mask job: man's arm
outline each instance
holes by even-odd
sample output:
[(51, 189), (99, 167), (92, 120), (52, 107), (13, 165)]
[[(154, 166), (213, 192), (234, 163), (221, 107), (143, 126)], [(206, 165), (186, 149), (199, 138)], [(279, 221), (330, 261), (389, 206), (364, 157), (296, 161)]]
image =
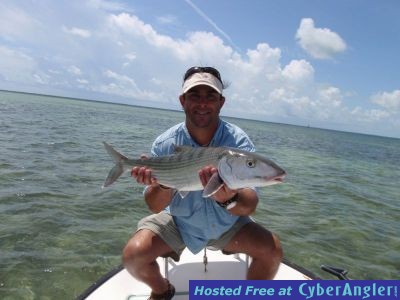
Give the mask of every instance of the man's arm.
[[(245, 188), (237, 190), (231, 190), (226, 184), (222, 184), (224, 185), (211, 197), (216, 201), (223, 204), (230, 200), (234, 198), (234, 204), (232, 203), (226, 207), (230, 213), (234, 215), (247, 216), (253, 214), (257, 206), (258, 202), (258, 196), (255, 190), (249, 188)], [(206, 186), (208, 182), (213, 174), (219, 172), (216, 168), (212, 166), (207, 166), (200, 170), (199, 175), (201, 181), (203, 186)]]
[(152, 176), (151, 169), (144, 167), (134, 167), (131, 172), (131, 176), (140, 184), (146, 185), (147, 187), (144, 194), (144, 198), (149, 208), (153, 213), (157, 213), (161, 211), (169, 205), (173, 196), (174, 192), (172, 189), (160, 186), (155, 178)]
[(228, 205), (227, 208), (231, 214), (241, 216), (248, 216), (254, 213), (256, 209), (258, 202), (258, 196), (255, 190), (254, 190), (250, 188), (245, 188), (238, 190), (237, 194), (236, 203), (230, 210)]

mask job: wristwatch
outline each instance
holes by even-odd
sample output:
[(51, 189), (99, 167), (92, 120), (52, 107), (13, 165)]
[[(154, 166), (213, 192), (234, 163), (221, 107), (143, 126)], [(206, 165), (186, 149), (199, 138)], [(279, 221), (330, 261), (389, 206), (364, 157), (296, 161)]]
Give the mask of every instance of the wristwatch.
[(225, 208), (228, 210), (234, 207), (238, 203), (236, 203), (238, 199), (238, 193), (236, 193), (232, 198), (222, 203), (217, 201), (217, 203), (220, 207)]
[(170, 189), (170, 187), (160, 184), (159, 183), (159, 187), (166, 190), (169, 189)]

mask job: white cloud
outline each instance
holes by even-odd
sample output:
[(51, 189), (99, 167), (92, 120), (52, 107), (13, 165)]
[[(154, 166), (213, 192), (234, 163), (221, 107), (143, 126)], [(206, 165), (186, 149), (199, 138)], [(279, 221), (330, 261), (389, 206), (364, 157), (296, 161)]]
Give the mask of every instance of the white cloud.
[(317, 28), (315, 27), (313, 19), (309, 18), (303, 18), (301, 22), (296, 34), (296, 38), (301, 47), (310, 55), (315, 58), (320, 59), (330, 59), (335, 55), (345, 51), (347, 47), (345, 41), (336, 33), (327, 28)]
[(143, 37), (147, 42), (155, 46), (172, 47), (176, 44), (173, 39), (167, 36), (158, 34), (150, 24), (146, 24), (142, 21), (136, 16), (125, 13), (122, 13), (118, 15), (111, 15), (110, 18), (111, 25), (114, 25), (118, 28), (125, 32), (139, 37)]
[(328, 106), (331, 108), (335, 107), (339, 107), (342, 103), (343, 96), (342, 95), (341, 91), (337, 87), (329, 86), (330, 87), (321, 88), (318, 92), (320, 104), (321, 103), (324, 105)]
[[(168, 51), (162, 54), (166, 56), (172, 54), (174, 59), (182, 61), (199, 61), (204, 58), (207, 60), (219, 61), (232, 53), (232, 49), (224, 44), (220, 38), (211, 33), (205, 32), (195, 32), (188, 34), (187, 40), (174, 39), (169, 36), (160, 34), (150, 25), (145, 23), (136, 16), (125, 13), (109, 16), (109, 26), (113, 29), (117, 31), (117, 35), (122, 33), (124, 42), (119, 44), (126, 45), (127, 43), (133, 47), (142, 47), (147, 49), (143, 52), (148, 55), (152, 52), (159, 50)], [(132, 45), (132, 38), (136, 38), (136, 45)], [(140, 51), (139, 49), (136, 53)]]
[(171, 24), (175, 24), (177, 22), (177, 18), (175, 16), (171, 15), (165, 15), (163, 16), (159, 16), (156, 18), (159, 23), (164, 25)]
[(386, 119), (390, 117), (390, 113), (388, 111), (375, 109), (367, 110), (362, 108), (358, 106), (351, 110), (351, 116), (354, 118), (353, 121), (356, 120), (359, 122), (364, 123), (369, 123), (378, 121), (378, 122)]
[(371, 102), (372, 102), (379, 105), (385, 109), (391, 112), (396, 112), (400, 113), (400, 90), (395, 90), (391, 92), (382, 92), (372, 96), (371, 98)]
[(123, 67), (126, 68), (131, 65), (132, 62), (137, 59), (137, 57), (135, 53), (128, 53), (123, 56), (128, 60), (124, 62), (123, 63)]
[(224, 31), (208, 16), (198, 7), (190, 0), (183, 0), (192, 7), (197, 14), (201, 17), (208, 23), (230, 43), (234, 48), (239, 49), (235, 44), (229, 35)]
[(71, 67), (70, 65), (67, 69), (68, 72), (74, 75), (81, 75), (82, 73), (82, 71), (77, 66), (73, 65)]
[(16, 6), (2, 1), (0, 1), (0, 36), (7, 39), (12, 40), (16, 40), (31, 41), (38, 38), (38, 35), (40, 35), (43, 29), (41, 22), (40, 22), (28, 13)]
[(88, 30), (80, 28), (75, 27), (69, 28), (68, 28), (65, 26), (63, 26), (62, 29), (64, 32), (69, 34), (78, 36), (82, 38), (88, 38), (91, 36), (91, 32)]
[(247, 51), (248, 61), (248, 66), (252, 69), (248, 71), (254, 70), (258, 73), (264, 71), (270, 74), (275, 74), (279, 70), (280, 66), (281, 50), (277, 48), (271, 48), (268, 44), (264, 43), (260, 43), (254, 50), (250, 49)]
[(136, 59), (136, 54), (134, 53), (128, 53), (124, 56), (130, 61), (132, 61)]
[(88, 0), (87, 3), (87, 4), (90, 8), (98, 10), (111, 11), (129, 11), (129, 8), (125, 5), (122, 3), (116, 1), (100, 0)]
[(50, 76), (47, 74), (40, 71), (37, 73), (33, 74), (33, 77), (36, 82), (43, 85), (47, 85), (50, 82), (51, 76)]
[(34, 78), (33, 74), (37, 68), (37, 64), (35, 59), (21, 51), (8, 48), (0, 45), (0, 74), (4, 79), (9, 81), (24, 82), (29, 82)]
[(104, 75), (109, 78), (114, 79), (119, 82), (133, 86), (136, 88), (137, 88), (135, 81), (135, 80), (125, 75), (123, 75), (117, 74), (117, 73), (110, 70), (108, 70), (104, 72)]
[(106, 70), (103, 75), (111, 81), (109, 83), (94, 87), (93, 90), (102, 92), (110, 94), (114, 94), (125, 97), (131, 97), (136, 99), (149, 100), (153, 101), (154, 100), (159, 100), (160, 96), (153, 92), (140, 89), (134, 79), (126, 75), (120, 74), (110, 70)]
[(48, 69), (48, 72), (52, 74), (57, 74), (57, 75), (61, 73), (60, 71), (51, 69)]
[(77, 81), (79, 83), (85, 85), (89, 84), (89, 81), (85, 79), (78, 78)]
[(163, 82), (159, 79), (153, 77), (150, 81), (156, 85), (161, 85), (162, 83)]
[(293, 60), (286, 66), (285, 67), (282, 72), (283, 77), (287, 79), (292, 82), (298, 82), (303, 83), (312, 81), (314, 76), (314, 69), (310, 63), (304, 60)]

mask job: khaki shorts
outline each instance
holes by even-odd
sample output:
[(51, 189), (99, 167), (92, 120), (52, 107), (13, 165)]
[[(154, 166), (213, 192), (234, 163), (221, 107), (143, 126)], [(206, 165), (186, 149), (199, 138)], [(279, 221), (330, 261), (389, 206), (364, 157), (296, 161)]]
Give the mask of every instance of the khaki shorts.
[[(160, 237), (163, 241), (173, 249), (174, 253), (170, 253), (166, 256), (172, 257), (175, 261), (179, 261), (179, 257), (186, 246), (183, 241), (172, 216), (167, 211), (162, 211), (162, 212), (145, 217), (139, 221), (137, 231), (144, 229), (150, 230)], [(236, 223), (217, 240), (209, 240), (207, 247), (212, 250), (222, 250), (239, 230), (245, 225), (254, 221), (249, 217), (239, 217)], [(225, 251), (222, 252), (229, 255)]]

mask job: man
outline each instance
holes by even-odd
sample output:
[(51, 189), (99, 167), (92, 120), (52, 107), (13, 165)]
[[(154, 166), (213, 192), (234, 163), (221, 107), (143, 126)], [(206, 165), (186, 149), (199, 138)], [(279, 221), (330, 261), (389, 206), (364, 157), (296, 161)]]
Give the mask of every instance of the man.
[[(123, 253), (123, 261), (126, 268), (133, 276), (149, 285), (152, 290), (151, 299), (171, 299), (175, 291), (174, 287), (162, 277), (156, 259), (161, 256), (170, 256), (176, 260), (186, 246), (195, 254), (208, 246), (221, 250), (225, 253), (245, 253), (252, 257), (252, 262), (248, 270), (247, 279), (272, 279), (275, 275), (282, 257), (282, 252), (278, 238), (260, 225), (252, 221), (249, 217), (255, 210), (258, 202), (257, 192), (251, 188), (232, 190), (225, 185), (210, 198), (202, 198), (202, 191), (191, 192), (183, 199), (176, 191), (160, 185), (152, 175), (151, 169), (144, 167), (134, 167), (131, 173), (138, 183), (146, 185), (144, 197), (149, 208), (154, 214), (143, 219), (139, 222), (137, 231), (128, 242)], [(219, 114), (225, 102), (223, 94), (224, 85), (217, 70), (210, 67), (192, 67), (185, 74), (181, 94), (179, 99), (186, 116), (185, 121), (171, 128), (159, 136), (155, 141), (152, 148), (152, 154), (156, 156), (171, 154), (175, 145), (188, 145), (193, 147), (222, 146), (234, 147), (249, 151), (256, 151), (248, 136), (238, 127), (220, 119)], [(213, 174), (218, 172), (215, 166), (204, 166), (199, 172), (199, 177), (204, 187)]]

